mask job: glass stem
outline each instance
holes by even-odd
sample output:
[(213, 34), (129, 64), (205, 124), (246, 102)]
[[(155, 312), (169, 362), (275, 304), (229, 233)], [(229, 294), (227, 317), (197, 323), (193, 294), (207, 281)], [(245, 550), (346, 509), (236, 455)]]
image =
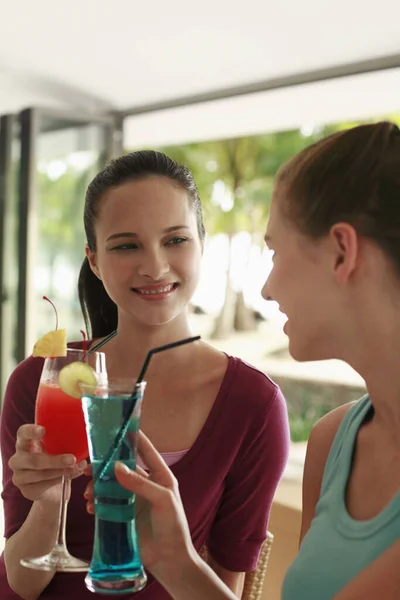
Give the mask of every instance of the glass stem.
[(67, 511), (71, 488), (71, 480), (69, 476), (62, 476), (62, 487), (60, 507), (59, 520), (59, 524), (57, 536), (56, 546), (61, 547), (66, 550), (66, 529)]

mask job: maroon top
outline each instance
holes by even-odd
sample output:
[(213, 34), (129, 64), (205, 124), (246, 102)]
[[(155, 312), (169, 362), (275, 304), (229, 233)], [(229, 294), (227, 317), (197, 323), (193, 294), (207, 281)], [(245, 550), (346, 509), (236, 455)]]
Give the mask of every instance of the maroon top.
[[(184, 457), (171, 467), (179, 482), (180, 491), (195, 548), (199, 549), (206, 543), (211, 554), (221, 566), (231, 571), (249, 571), (256, 567), (260, 549), (266, 537), (267, 524), (274, 493), (287, 461), (289, 445), (289, 434), (286, 405), (280, 390), (266, 375), (235, 357), (229, 357), (227, 370), (212, 409), (196, 441)], [(12, 482), (12, 473), (8, 465), (9, 458), (14, 454), (17, 429), (23, 424), (34, 422), (35, 399), (44, 359), (30, 357), (17, 366), (10, 378), (5, 395), (1, 419), (0, 437), (3, 466), (3, 493), (6, 538), (12, 536), (24, 522), (32, 505)], [(73, 555), (86, 559), (91, 559), (94, 517), (86, 512), (83, 495), (88, 479), (82, 476), (72, 482), (72, 491), (68, 514), (67, 533), (68, 548)], [(81, 600), (93, 598), (93, 594), (85, 589), (83, 573), (73, 574), (56, 574), (39, 598), (52, 600), (69, 599)], [(149, 600), (165, 600), (171, 598), (156, 581), (150, 577), (145, 589), (128, 597)], [(5, 600), (20, 598), (8, 585), (3, 555), (0, 559), (0, 599)]]

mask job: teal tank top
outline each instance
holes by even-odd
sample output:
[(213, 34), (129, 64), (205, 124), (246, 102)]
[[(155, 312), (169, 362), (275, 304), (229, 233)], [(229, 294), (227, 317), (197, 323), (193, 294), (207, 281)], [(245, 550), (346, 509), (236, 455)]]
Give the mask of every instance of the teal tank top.
[(372, 406), (368, 396), (365, 396), (346, 413), (334, 439), (324, 470), (320, 496), (316, 509), (316, 513), (309, 530), (304, 538), (296, 558), (287, 571), (282, 590), (282, 600), (331, 600), (335, 595), (400, 537), (400, 492), (398, 492), (382, 512), (371, 520), (361, 521), (354, 520), (347, 511), (345, 501), (346, 488), (352, 464), (352, 459), (358, 430), (371, 413)]

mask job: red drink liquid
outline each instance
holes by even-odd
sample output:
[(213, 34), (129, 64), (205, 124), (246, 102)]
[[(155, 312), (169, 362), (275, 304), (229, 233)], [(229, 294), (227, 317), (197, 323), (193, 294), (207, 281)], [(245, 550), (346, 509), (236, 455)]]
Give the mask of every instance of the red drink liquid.
[(41, 384), (39, 387), (36, 402), (36, 423), (46, 428), (46, 433), (42, 441), (46, 452), (53, 455), (66, 453), (75, 455), (77, 463), (89, 457), (89, 452), (84, 417), (81, 399), (77, 399), (70, 396), (63, 392), (58, 386), (49, 384)]

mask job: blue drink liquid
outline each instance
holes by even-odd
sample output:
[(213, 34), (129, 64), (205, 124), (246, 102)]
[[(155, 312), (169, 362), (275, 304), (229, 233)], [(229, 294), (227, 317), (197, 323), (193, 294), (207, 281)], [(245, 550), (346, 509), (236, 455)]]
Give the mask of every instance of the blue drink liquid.
[[(117, 481), (114, 473), (115, 461), (124, 462), (131, 470), (136, 468), (136, 444), (141, 404), (141, 396), (137, 401), (123, 437), (115, 453), (104, 471), (105, 461), (121, 427), (132, 407), (132, 399), (125, 396), (108, 396), (108, 398), (84, 396), (83, 401), (93, 473), (95, 509), (95, 531), (93, 553), (86, 584), (91, 591), (104, 594), (124, 594), (142, 589), (146, 583), (146, 576), (140, 559), (135, 524), (135, 495), (121, 486)], [(99, 478), (101, 471), (104, 475)]]

